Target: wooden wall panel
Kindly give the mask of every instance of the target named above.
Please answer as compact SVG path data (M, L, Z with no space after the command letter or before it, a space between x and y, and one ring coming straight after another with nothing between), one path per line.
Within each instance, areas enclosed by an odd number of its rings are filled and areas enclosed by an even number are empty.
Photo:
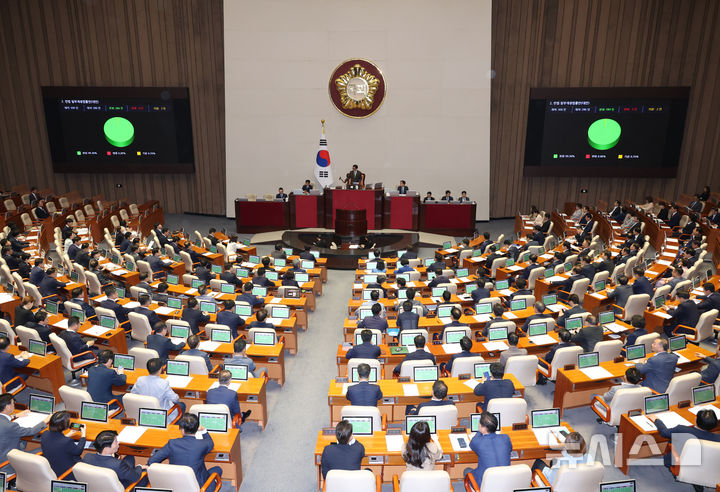
M36 184L41 188L49 187L61 192L76 190L85 195L104 194L107 199L127 198L139 202L157 198L167 212L225 213L224 69L222 0L3 0L0 6L0 188L21 184ZM165 175L146 174L103 174L54 174L51 165L40 89L42 85L133 86L189 86L195 154L195 174Z
M706 184L716 191L720 188L720 126L716 123L720 109L720 3L715 0L496 0L493 4L493 65L496 75L492 83L491 146L491 217L507 217L534 204L547 209L561 206L565 201L574 200L595 204L599 199L610 201L616 198L640 199L648 194L674 198L680 193L698 191ZM659 179L522 177L529 91L531 87L616 86L692 86L684 140L677 177L673 179ZM590 190L586 196L580 193L581 187Z

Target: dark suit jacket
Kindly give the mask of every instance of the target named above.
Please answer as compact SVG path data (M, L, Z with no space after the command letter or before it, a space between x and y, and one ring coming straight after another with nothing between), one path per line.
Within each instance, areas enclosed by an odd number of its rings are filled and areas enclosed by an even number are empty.
M252 283L259 286L264 287L273 287L275 284L264 276L262 277L256 276L252 278Z
M611 293L608 293L608 298L614 300L617 305L624 308L630 295L634 294L633 293L633 287L630 285L617 285Z
M595 268L594 266L590 264L591 265L586 265L582 266L581 271L581 275L591 280L591 282L596 272Z
M105 299L100 303L100 307L111 310L114 312L119 323L123 323L129 320L127 315L128 310L119 304L114 301L109 299Z
M92 401L106 403L115 398L112 392L112 386L121 386L126 384L126 375L117 373L112 369L100 364L92 366L88 371L87 390L92 397Z
M569 343L561 342L559 344L553 345L546 355L544 356L544 360L548 362L549 363L551 363L557 350L561 348L570 347L575 346L575 344L570 342Z
M236 286L241 286L242 282L234 275L230 272L224 272L219 275L220 280L222 280L228 283L232 284Z
M87 269L89 268L90 256L90 252L87 250L81 250L77 255L75 261L77 263Z
M91 306L81 298L74 298L70 301L79 305L80 305L87 319L88 318L96 315L94 308Z
M238 315L231 311L223 310L217 313L216 318L216 323L229 327L232 333L233 340L238 336L238 327L242 327L245 325L245 321Z
M401 331L405 329L417 329L419 321L419 315L413 311L407 312L404 311L398 314L397 321L397 326Z
M321 461L321 467L323 479L330 470L338 469L339 470L360 470L362 460L365 455L365 448L358 440L351 444L342 444L332 443L326 446L323 451Z
M213 449L214 445L212 438L209 433L205 432L202 439L196 439L195 436L184 436L180 438L172 439L148 460L148 465L169 459L170 464L188 466L192 468L195 474L199 485L202 486L208 478L209 474L205 466L204 459L207 454Z
M74 355L90 350L90 348L83 340L81 336L77 333L70 330L63 330L59 335L65 342L69 351Z
M693 426L679 425L669 429L666 426L659 418L654 422L658 430L658 432L663 438L672 439L672 434L681 434L691 435L698 439L707 441L720 442L720 434L703 430ZM664 456L664 462L665 466L671 466L671 454L667 452Z
M450 282L449 278L443 275L442 275L435 277L428 285L429 289L438 286L439 284L450 283Z
M681 325L689 326L694 328L699 319L699 314L697 305L691 300L686 300L678 305L677 308L666 311L669 315L673 316L672 325L674 327Z
M358 323L358 328L377 329L384 333L388 327L388 324L386 319L379 316L373 315L365 318Z
M476 354L469 351L462 351L462 352L455 354L452 355L450 360L449 360L446 365L446 369L449 373L452 370L452 366L454 362L457 358L467 357L471 357L479 355L480 354Z
M223 404L227 406L230 412L233 417L241 411L238 400L238 393L225 386L219 386L207 391L206 403L211 404Z
M107 468L113 470L124 487L126 487L140 479L142 472L141 466L134 466L134 457L129 456L121 460L111 456L105 456L94 453L89 453L82 460L90 465Z
M489 331L493 324L509 321L505 319L504 320L501 316L499 317L494 317L488 321L485 325L482 330L482 336L488 337Z
M649 294L652 298L653 292L653 288L649 280L645 277L640 277L635 280L636 281L632 284L633 294Z
M46 275L44 270L40 267L35 266L31 270L29 278L29 282L36 286L38 286L42 280Z
M373 384L363 381L349 387L347 391L346 398L350 401L351 405L362 406L377 406L378 400L382 399L383 395L380 388L377 384Z
M431 353L426 351L423 349L419 349L414 352L407 354L403 359L403 361L395 367L393 371L395 374L399 374L402 366L402 362L413 360L425 360L423 359L431 360L435 365L436 361L435 356Z
M485 470L491 467L502 466L509 466L512 447L511 441L507 434L501 434L495 433L483 435L478 431L470 442L470 448L478 455L478 467L471 472L480 487Z
M5 383L17 375L15 373L15 368L26 367L29 363L31 359L20 360L16 359L13 355L7 352L0 352L0 382Z
M67 437L61 432L53 432L49 430L41 434L41 445L43 456L47 459L56 475L59 476L79 462L80 462L86 439L82 438L77 441L69 437ZM65 480L75 480L72 474Z
M210 270L209 269L202 266L199 266L195 268L195 274L198 278L199 280L203 281L206 285L210 283L211 278L213 278Z
M636 365L637 369L643 374L645 374L645 379L641 385L648 387L659 393L664 393L675 373L675 368L679 358L675 353L661 352L649 358L646 363Z
M140 306L136 308L135 307L134 312L145 315L149 322L151 327L155 326L161 320L157 314L153 311L148 308L143 306Z
M68 248L67 252L68 256L71 260L75 260L76 257L80 249L77 245L73 244L71 244Z
M57 295L60 291L65 285L65 283L59 281L53 277L46 276L39 282L38 289L42 296L45 297L53 295Z
M381 349L377 346L369 342L363 342L363 343L356 345L348 350L346 354L346 359L358 358L375 359L379 358L381 353Z
M603 328L600 326L586 326L582 328L573 336L572 341L582 347L584 352L592 352L596 343L603 340Z
M703 361L708 364L706 368L701 372L701 377L704 382L712 384L716 381L718 376L720 373L720 360L708 357L706 357Z
M159 356L163 361L167 361L170 351L173 350L177 351L182 350L186 343L182 342L174 345L170 339L162 335L153 333L147 336L147 348L156 350Z
M210 319L209 315L203 315L202 311L196 309L184 308L182 314L181 319L189 323L193 334L197 334L200 330L199 325L208 323Z
M473 302L477 303L483 299L489 298L491 295L491 291L483 287L480 287L472 291L471 296L473 300Z
M148 263L151 269L154 273L161 272L163 271L163 266L164 264L161 258L154 255L149 255L146 260Z
M555 281L550 284L554 286L560 287L560 289L566 292L570 292L573 284L576 280L584 279L585 277L580 274L571 274L567 279L560 281Z
M720 310L720 292L713 292L708 296L699 296L699 298L703 300L697 306L698 311L702 313L714 309Z
M35 314L31 310L25 309L20 305L15 308L15 327L21 325L26 327L28 322L35 322Z
M668 225L671 229L678 226L680 221L681 215L680 213L676 212L669 218Z
M648 333L644 328L640 329L636 329L627 335L626 339L625 340L625 346L634 345L638 337L644 335Z
M51 343L49 336L52 332L51 328L47 325L42 325L36 322L27 322L26 327L31 328L36 330L42 341L48 344L52 344Z
M236 298L236 302L245 302L249 303L252 307L264 305L264 300L252 294L252 293L245 292Z
M558 326L564 327L566 320L576 314L582 313L586 312L581 305L577 305L567 310L560 316L559 315L557 322Z
M484 401L482 405L483 410L486 410L489 402L494 398L510 398L513 396L515 389L511 380L507 379L491 379L477 385L474 389L474 394L477 396L484 396Z

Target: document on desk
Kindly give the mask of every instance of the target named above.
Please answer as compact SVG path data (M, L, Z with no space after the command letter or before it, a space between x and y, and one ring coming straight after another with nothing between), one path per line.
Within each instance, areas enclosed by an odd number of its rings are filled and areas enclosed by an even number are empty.
M143 435L147 428L148 427L130 426L125 426L117 435L118 442L128 444L132 444L136 443L139 438Z
M461 348L459 343L444 343L442 346L446 354L456 354L462 352L462 348Z
M14 297L12 294L4 293L0 293L0 303L3 303L11 301L15 298Z
M353 289L361 289L363 288L363 284L361 283L354 283L353 285Z
M98 325L94 326L90 328L85 330L82 334L83 335L96 336L102 336L108 332L112 331L112 329L103 327Z
M412 383L410 384L402 384L403 388L404 396L419 396L419 389L417 385L417 384Z
M457 280L462 283L468 283L474 281L468 277L462 277Z
M544 279L548 282L553 282L562 281L566 280L566 278L561 276L550 276L552 277L547 277Z
M235 392L238 392L240 388L240 383L233 383L231 382L228 386L229 389ZM208 390L213 389L219 387L219 384L216 380L208 389ZM345 394L344 392L343 395Z
M619 333L627 330L628 328L625 327L616 323L609 323L604 325L603 326L603 327L614 333Z
M681 425L688 426L692 426L692 424L680 415L673 411L667 411L654 414L659 419L665 424L667 428L672 428Z
M603 367L598 366L580 369L579 370L589 378L594 380L596 379L613 378L612 374Z
M470 388L472 391L480 382L476 379L470 379L463 382L463 384L464 384Z
M509 289L505 289L498 291L498 293L503 296L509 296L513 294L513 291Z
M529 341L536 345L547 345L557 343L555 339L549 335L535 335L537 336L528 337Z
M691 291L691 294L693 294L697 296L704 295L704 291L701 289L698 288Z
M504 317L507 319L512 320L517 319L517 315L510 311L504 313Z
M386 441L387 451L392 452L397 452L401 451L404 441L403 435L386 435L385 437Z
M501 341L496 341L492 342L487 342L483 343L483 345L487 351L500 351L507 350L508 346L505 342Z
M688 363L691 361L684 356L683 355L676 352L676 355L678 355L678 359L677 364L683 364Z
M176 309L167 307L159 307L154 310L158 315L163 315L167 316L176 311Z
M449 248L444 250L445 253L450 254L458 252L458 250L454 248Z
M519 271L524 269L524 268L518 265L512 265L508 267L507 268L506 266L507 270L514 271Z
M560 437L559 431L563 430L569 432L565 426L557 426L559 427L537 428L533 428L532 430L540 446L555 446L559 445L558 435Z
M216 350L221 344L220 342L208 341L203 341L199 343L198 348L201 350L211 352Z
M652 313L660 317L665 319L669 319L673 317L669 314L661 310L657 310Z
M279 297L273 297L271 301L267 304L281 304L283 300L283 298Z
M590 296L599 300L603 300L607 298L607 297L605 294L601 293L591 293Z
M198 293L198 290L195 288L190 288L185 291L185 294L189 295L193 295Z
M33 427L44 420L48 415L42 413L36 412L32 412L25 416L17 418L12 422L14 422L21 427L29 428Z
M720 408L714 406L709 404L702 404L704 405L700 405L689 408L688 410L695 415L701 410L709 410L713 411L718 419L720 419Z
M565 307L559 304L552 304L545 307L555 313L558 313L564 310L566 308Z
M554 258L555 257L551 254L546 253L542 255L541 254L539 258L546 260L550 260Z
M176 345L181 343L185 344L186 343L186 339L181 337L170 337L171 342Z
M472 299L472 298L471 294L460 294L456 296L462 301L471 301Z
M450 283L456 284L460 283L460 280L456 278L452 278L448 280L450 280Z
M168 375L167 380L170 386L174 388L186 388L194 378L191 376Z
M115 270L114 270L113 269L112 273L120 276L125 274L129 271L121 268Z
M479 322L484 323L489 321L490 320L492 316L489 314L480 314L482 315L477 315L473 316L474 319Z
M140 306L140 303L136 301L131 301L124 304L123 305L124 308L128 309L132 309L136 308Z
M95 303L100 303L107 299L107 296L103 295L92 299Z
M669 266L673 263L672 262L667 260L658 260L655 262L661 265L668 266Z
M53 326L64 329L68 329L68 318L64 318L59 321L53 324Z

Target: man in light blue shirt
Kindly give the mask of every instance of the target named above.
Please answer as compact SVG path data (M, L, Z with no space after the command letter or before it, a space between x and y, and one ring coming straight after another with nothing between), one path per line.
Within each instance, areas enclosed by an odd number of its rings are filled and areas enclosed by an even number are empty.
M179 405L183 414L185 410L185 404L180 401L178 394L171 389L170 385L166 379L160 377L161 372L164 365L162 359L158 358L149 359L146 365L149 375L147 376L140 376L132 388L131 393L146 396L152 396L157 398L162 409L169 410L175 404Z
M233 344L233 356L223 361L226 364L248 365L248 370L254 377L258 377L255 372L256 368L254 361L245 354L247 342L243 339L237 339ZM267 374L267 368L263 367L257 372L260 374Z
M188 349L181 352L181 355L185 355L201 357L205 362L208 372L212 371L213 367L209 357L208 353L198 349L198 347L200 340L197 335L191 335L187 340Z
M498 422L496 417L490 413L484 412L481 416L479 426L479 430L470 442L470 447L476 454L478 458L478 464L477 468L473 470L469 468L464 471L467 473L472 473L478 486L480 486L485 470L491 467L510 465L510 456L512 449L512 444L508 434L496 434Z

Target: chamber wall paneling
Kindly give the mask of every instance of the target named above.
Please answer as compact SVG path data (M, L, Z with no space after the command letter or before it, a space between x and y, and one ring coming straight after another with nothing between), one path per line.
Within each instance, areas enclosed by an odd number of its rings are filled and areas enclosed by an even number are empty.
M223 0L110 0L96 1L74 0L3 0L0 4L0 92L2 100L0 115L0 186L8 188L16 184L35 184L40 188L51 188L58 192L76 190L84 196L102 194L108 199L125 198L140 204L151 198L159 200L165 211L173 213L186 211L213 214L225 214L225 132L224 119ZM195 174L54 174L52 170L40 86L152 86L189 87L195 166Z
M720 3L715 0L612 0L604 1L548 0L504 0L493 2L492 29L492 64L495 75L492 83L491 144L491 197L490 216L495 217L513 216L518 210L527 211L532 203L544 209L560 207L567 199L595 204L600 200L611 202L614 198L639 200L648 195L676 198L681 192L699 192L706 183L716 191L720 186L720 127L716 121L720 105ZM661 179L522 177L529 93L530 87L585 87L590 86L691 86L691 91L677 178ZM588 194L580 194L581 187L588 189Z

